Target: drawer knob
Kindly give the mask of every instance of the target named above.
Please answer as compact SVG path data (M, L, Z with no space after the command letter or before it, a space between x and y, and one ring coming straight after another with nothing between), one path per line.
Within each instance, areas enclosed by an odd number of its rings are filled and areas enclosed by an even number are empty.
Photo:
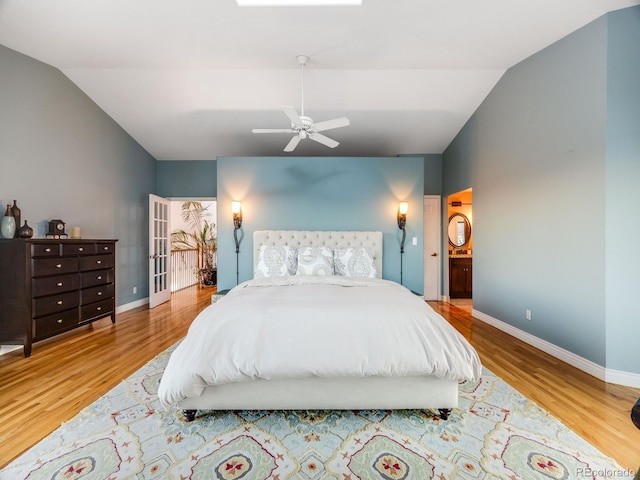
M109 247L108 246L104 246L103 249L104 251L108 251L109 249Z
M58 305L62 305L63 304L63 300L60 300L56 302Z
M62 264L56 264L56 268L62 268Z
M59 287L63 286L63 282L58 282L57 285Z
M45 247L45 252L49 253L50 252L52 251L51 248L47 247L46 249Z
M100 296L104 293L101 291L100 291L96 293L98 294L96 295Z
M78 251L82 252L84 250L83 247L79 247L78 250Z
M57 322L59 324L63 323L63 320L62 319L58 319Z
M102 276L100 274L98 277L97 275L97 280L102 280Z
M97 260L96 262L97 264L101 264L103 262L101 260Z
M96 311L97 310L98 311L102 310L102 307L97 307Z

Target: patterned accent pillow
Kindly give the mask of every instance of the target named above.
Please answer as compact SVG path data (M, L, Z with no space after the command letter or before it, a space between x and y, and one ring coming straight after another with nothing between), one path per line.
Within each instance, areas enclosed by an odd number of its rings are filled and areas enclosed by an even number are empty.
M297 268L296 275L333 275L334 271L333 249L328 247L298 247Z
M354 277L377 278L377 270L374 263L374 259L375 255L373 250L362 247L354 248L336 248L334 251L334 266L336 275L350 277Z
M254 278L261 278L275 276L279 276L294 275L296 271L297 257L297 248L289 246L268 246L264 245L260 247L257 264L254 273Z

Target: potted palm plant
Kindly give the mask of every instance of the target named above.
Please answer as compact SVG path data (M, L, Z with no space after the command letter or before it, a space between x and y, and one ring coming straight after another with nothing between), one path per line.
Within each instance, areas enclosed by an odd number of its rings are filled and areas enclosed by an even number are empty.
M209 221L208 216L207 207L203 207L202 203L197 201L186 201L182 204L181 213L182 219L189 226L190 231L179 229L171 233L172 249L193 249L197 250L198 264L196 272L198 281L202 286L213 286L217 284L217 239L215 223Z

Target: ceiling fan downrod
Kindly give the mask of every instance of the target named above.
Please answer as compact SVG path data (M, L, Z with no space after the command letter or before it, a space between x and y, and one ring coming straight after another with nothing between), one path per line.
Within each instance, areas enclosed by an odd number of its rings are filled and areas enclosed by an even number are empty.
M299 55L296 57L301 67L301 116L304 116L304 68L308 61L309 61L309 57L305 55Z

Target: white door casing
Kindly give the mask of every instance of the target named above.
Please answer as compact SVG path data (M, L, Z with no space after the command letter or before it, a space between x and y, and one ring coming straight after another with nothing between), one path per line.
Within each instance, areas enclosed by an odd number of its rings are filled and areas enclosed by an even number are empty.
M150 194L149 197L149 308L153 308L158 305L170 300L171 294L171 277L170 259L171 251L170 218L170 201L161 197Z
M424 195L424 220L424 296L425 300L440 300L441 270L441 197L436 195Z

